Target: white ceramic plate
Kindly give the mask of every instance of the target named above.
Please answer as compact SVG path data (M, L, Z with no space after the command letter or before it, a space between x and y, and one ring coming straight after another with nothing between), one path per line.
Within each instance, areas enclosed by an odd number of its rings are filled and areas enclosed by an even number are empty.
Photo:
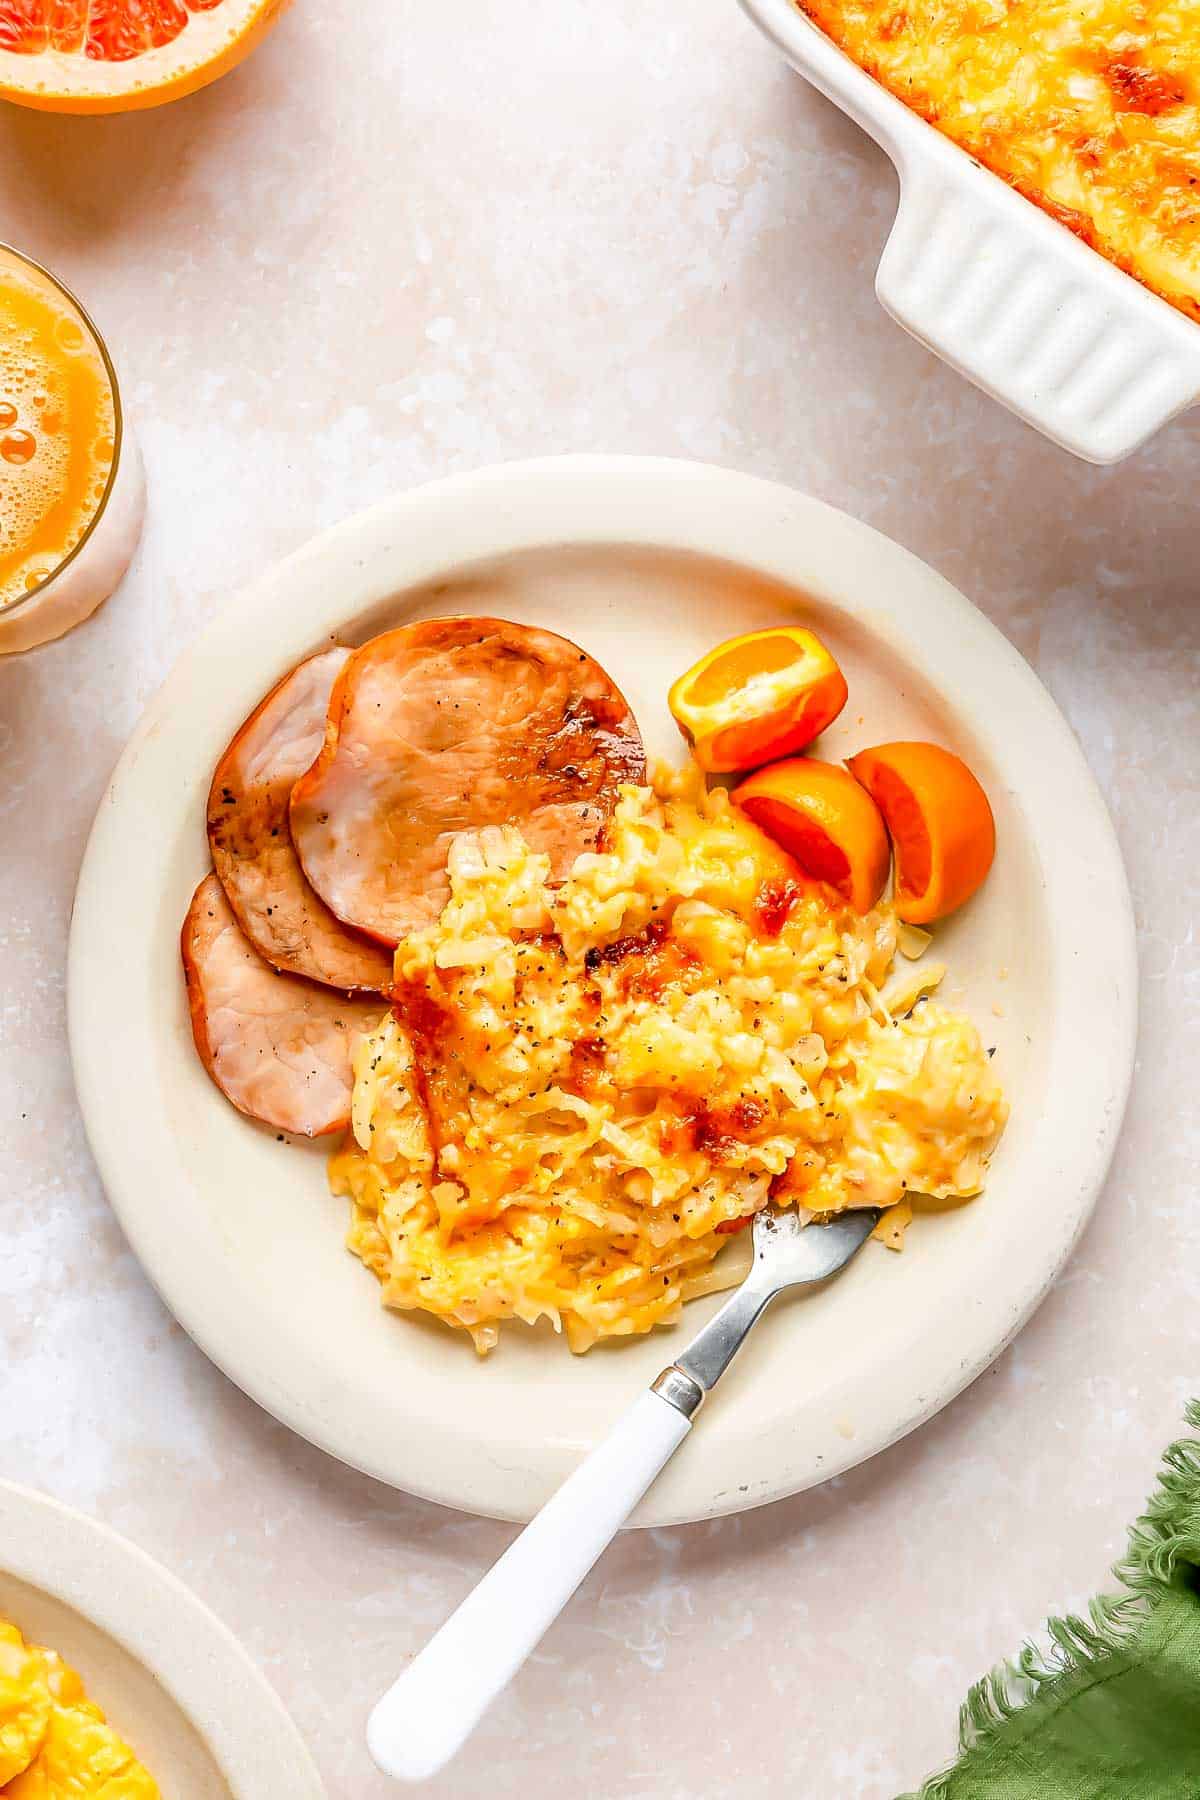
M169 1800L322 1800L325 1791L311 1759L278 1698L238 1642L184 1585L125 1539L80 1514L29 1490L0 1482L0 1615L11 1619L29 1639L52 1647L81 1673L89 1694L133 1745Z
M688 1327L573 1358L547 1333L513 1331L484 1365L459 1333L380 1308L376 1280L342 1249L345 1207L325 1190L323 1148L285 1143L247 1123L215 1091L193 1053L178 961L179 921L207 863L204 806L215 757L263 692L294 663L333 636L351 644L415 615L483 611L551 627L577 640L608 667L630 698L651 752L681 754L664 701L669 680L726 635L788 618L807 620L833 647L849 678L852 701L824 744L828 756L897 736L931 736L965 753L991 793L1001 850L984 892L938 936L952 981L996 1051L1014 1112L982 1201L917 1223L902 1257L872 1246L830 1290L775 1311L636 1516L644 1524L711 1516L782 1496L858 1463L930 1416L986 1366L1043 1297L1092 1208L1109 1160L1130 1080L1135 1034L1135 951L1129 894L1108 817L1071 732L1027 665L993 627L935 572L866 527L791 490L713 468L651 459L586 457L512 465L429 485L346 522L261 578L184 655L134 735L99 811L79 882L70 951L69 1006L75 1071L88 1133L112 1202L151 1279L198 1344L263 1407L333 1454L391 1483L461 1509L527 1518L636 1394L683 1346ZM697 1327L717 1305L711 1300L689 1310Z

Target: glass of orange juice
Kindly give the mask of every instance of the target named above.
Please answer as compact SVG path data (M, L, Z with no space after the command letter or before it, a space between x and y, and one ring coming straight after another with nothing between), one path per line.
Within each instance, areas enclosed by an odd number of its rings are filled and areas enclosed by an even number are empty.
M117 379L104 342L75 298L43 268L9 247L0 244L0 655L28 650L63 635L93 613L118 585L136 548L145 504L141 460L123 417Z

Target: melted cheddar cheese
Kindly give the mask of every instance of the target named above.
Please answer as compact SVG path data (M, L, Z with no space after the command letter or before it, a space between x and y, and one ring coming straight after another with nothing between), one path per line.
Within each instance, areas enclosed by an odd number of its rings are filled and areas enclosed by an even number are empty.
M27 1643L16 1626L0 1618L0 1797L10 1800L161 1800L159 1787L121 1736L107 1723L103 1710L87 1697L80 1677L52 1650Z
M357 1051L351 1136L331 1161L332 1188L352 1201L349 1246L381 1281L386 1305L424 1311L469 1332L482 1353L494 1346L501 1321L549 1319L573 1350L677 1320L687 1299L736 1282L744 1271L720 1254L749 1216L773 1202L819 1214L867 1204L889 1209L883 1240L898 1248L912 1193L962 1200L978 1193L1008 1109L973 1024L923 995L941 973L889 980L899 934L890 906L862 916L800 872L718 789L707 795L696 771L622 790L605 851L580 855L565 883L551 887L549 861L507 826L456 838L448 861L452 897L436 925L411 934L396 950L396 1011Z
M858 64L959 145L1121 267L1189 315L1200 319L1200 0L800 0L803 10Z

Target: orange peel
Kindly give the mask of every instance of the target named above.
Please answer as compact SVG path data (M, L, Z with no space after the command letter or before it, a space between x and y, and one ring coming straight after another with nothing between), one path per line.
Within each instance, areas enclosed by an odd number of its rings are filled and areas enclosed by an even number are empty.
M234 67L268 34L289 0L15 0L0 0L0 98L35 109L78 114L116 112L157 106L198 90Z
M675 682L668 694L668 705L700 768L715 774L755 768L806 748L838 716L847 698L847 685L837 662L819 638L805 628L785 626L738 636L718 645Z
M843 766L797 756L759 770L733 789L732 801L795 860L804 873L833 887L858 914L869 912L882 895L892 859L883 817L868 793Z
M882 812L896 855L895 905L898 917L911 924L925 924L941 918L960 907L980 888L990 869L995 851L995 824L990 804L980 782L962 759L942 746L926 742L894 742L867 749L848 759L847 767Z

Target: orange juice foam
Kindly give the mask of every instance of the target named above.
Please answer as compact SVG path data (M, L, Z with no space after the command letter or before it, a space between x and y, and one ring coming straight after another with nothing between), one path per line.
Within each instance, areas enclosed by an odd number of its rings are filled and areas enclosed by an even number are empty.
M115 445L115 406L112 385L101 353L64 296L16 267L0 265L0 611L37 589L81 543L104 497L112 468Z

